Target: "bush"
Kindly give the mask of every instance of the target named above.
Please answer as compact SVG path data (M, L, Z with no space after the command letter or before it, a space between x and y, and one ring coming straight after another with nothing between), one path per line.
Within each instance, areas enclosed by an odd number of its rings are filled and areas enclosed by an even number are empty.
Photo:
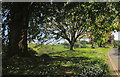
M67 46L64 46L64 48L69 49L71 47Z
M75 44L74 47L75 48L79 48L79 44Z
M69 45L70 47L69 43L66 42L61 45L64 45L64 49L65 48L69 49Z
M69 44L67 43L62 44L65 46L69 46Z
M120 46L120 41L116 40L114 42L114 48L116 48Z
M80 47L82 48L86 48L87 46L86 45L87 41L81 41L82 46Z

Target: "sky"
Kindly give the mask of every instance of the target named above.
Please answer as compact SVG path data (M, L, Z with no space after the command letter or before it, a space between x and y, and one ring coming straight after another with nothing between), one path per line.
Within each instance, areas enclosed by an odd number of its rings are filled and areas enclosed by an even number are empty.
M114 35L114 40L118 40L118 32L113 33L115 32L113 32L112 35Z

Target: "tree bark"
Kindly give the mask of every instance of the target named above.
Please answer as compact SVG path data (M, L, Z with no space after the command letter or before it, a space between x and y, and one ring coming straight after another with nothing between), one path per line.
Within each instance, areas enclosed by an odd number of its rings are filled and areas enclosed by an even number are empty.
M91 41L92 46L91 44L92 49L93 48L95 48L94 45L93 38Z
M71 40L70 46L70 50L74 50L74 43L76 42L72 41Z
M90 35L91 41L91 47L94 48L96 48L94 46L94 42L92 36L93 35Z
M28 26L29 12L29 7L30 3L19 3L15 2L17 3L13 3L13 6L10 10L11 18L11 22L9 24L10 31L9 34L9 39L8 52L8 56L10 56L10 57L15 55L22 56L29 56L29 54L27 50L27 30Z
M90 47L94 48L93 42L92 41L92 46Z
M99 47L102 47L102 43L100 41Z

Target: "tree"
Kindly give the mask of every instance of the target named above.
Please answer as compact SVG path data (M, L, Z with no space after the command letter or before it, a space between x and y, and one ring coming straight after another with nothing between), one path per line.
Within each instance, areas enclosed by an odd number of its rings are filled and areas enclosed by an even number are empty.
M102 10L101 13L100 13L96 16L95 17L95 21L92 23L90 24L94 25L90 28L90 34L92 41L92 46L93 48L93 43L94 41L98 43L97 44L101 47L101 45L107 41L108 39L107 33L108 34L109 34L113 31L117 29L117 25L113 25L116 23L117 16L118 18L118 13L116 9L118 9L111 5L114 5L114 3L106 3L108 4L104 3L108 6L105 6L108 8L103 8L107 10ZM103 6L105 5L103 4L102 4Z
M60 38L61 36L64 40L65 38L70 44L70 50L71 50L75 49L73 48L75 43L78 39L79 38L83 38L81 37L85 36L85 34L87 31L89 27L89 23L90 19L89 18L89 14L87 12L88 6L90 6L90 4L88 3L72 3L68 4L64 4L62 8L60 8L56 7L56 11L52 17L51 16L49 17L50 21L49 20L48 25L50 25L49 29L50 28L51 28L50 33L51 31L53 35L56 35L56 39Z
M6 40L4 40L5 39L7 38L8 42L8 48L7 53L9 57L10 55L10 57L15 55L24 56L30 56L28 51L27 50L27 40L31 40L30 41L36 38L38 34L38 33L43 32L38 28L40 27L36 24L35 20L36 22L41 24L46 20L44 20L47 14L49 15L48 11L45 11L49 6L51 4L47 3L36 3L30 2L24 3L24 2L22 3L12 2L10 3L3 3L3 10L2 8L3 12L2 11L3 15L3 28L2 33L4 37L3 39L3 41L4 45ZM9 32L8 33L5 37L5 31ZM37 20L39 19L39 23ZM35 32L35 33L33 32L34 30Z
M2 16L6 17L6 19L5 26L8 25L8 37L9 45L8 52L9 56L12 56L16 54L23 55L23 54L27 56L27 36L30 41L37 39L41 41L42 42L44 42L52 38L58 39L61 38L66 39L70 44L70 50L71 50L75 49L73 48L75 43L78 39L83 37L89 32L90 28L91 27L95 25L96 27L96 19L103 15L104 16L108 14L111 9L109 9L109 5L111 4L103 3L86 3L88 2L80 3L52 3L54 4L46 3L33 3L29 2L31 3L3 3L3 10L7 13L3 13L4 15ZM102 25L104 25L105 20L103 18ZM43 41L44 37L47 40ZM110 18L107 20L111 22ZM112 18L113 21L114 17L114 15ZM5 30L6 27L4 27ZM28 35L27 33L28 31ZM5 9L7 10L4 10Z
M16 54L18 54L20 56L28 56L27 45L27 32L29 17L31 13L31 8L30 8L32 4L30 3L20 3L14 2L16 3L12 2L14 3L3 3L3 8L7 10L4 11L7 11L7 15L3 17L7 17L6 21L9 28L8 31L8 37L9 41L8 46L8 51L7 53L9 57L10 55L10 57ZM6 14L5 12L4 16ZM4 26L6 26L5 24Z
M47 29L47 26L49 26L45 24L47 20L47 16L50 16L51 9L49 8L51 8L51 4L50 3L42 2L43 3L39 2L41 3L34 3L31 17L29 21L28 32L28 40L29 42L33 41L34 43L34 40L38 40L38 42L42 44L46 41L47 41L47 37L49 34L46 29Z
M97 34L98 32L101 33L105 30L107 32L108 31L109 31L113 30L114 26L111 27L111 25L113 22L113 21L117 15L113 15L115 14L115 11L111 7L111 3L87 3L83 2L85 3L72 3L64 4L64 6L60 8L59 9L56 5L56 7L54 7L55 11L53 15L48 17L49 19L48 25L50 25L50 27L48 27L52 30L48 30L54 35L56 35L56 39L60 38L61 36L64 40L65 38L70 44L70 50L73 50L74 45L78 38L82 38L87 33L90 31L91 31L95 32L91 29L95 28L97 30L95 30L96 32L96 37L104 38L101 36L104 34ZM99 27L99 25L103 26L104 27ZM102 19L101 17L102 15ZM105 29L103 28L105 27ZM92 34L94 34L93 32Z

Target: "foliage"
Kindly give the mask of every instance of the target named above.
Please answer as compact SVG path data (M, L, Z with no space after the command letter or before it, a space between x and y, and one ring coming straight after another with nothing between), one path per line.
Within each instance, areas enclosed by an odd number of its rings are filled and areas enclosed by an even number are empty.
M88 42L84 40L79 42L82 44L81 48L86 48L87 46L86 45Z
M64 45L69 46L69 43L65 42L61 45Z
M90 36L92 44L94 42L95 42L100 46L108 40L108 36L106 35L108 35L113 31L117 29L118 29L118 27L116 23L118 19L118 13L119 15L118 10L119 8L111 5L115 5L117 4L113 3L108 4L110 3L105 3L107 8L102 7L100 7L105 9L107 10L103 10L101 13L97 14L95 12L94 16L95 14L94 19L96 21L92 21L94 22L90 24L94 26L91 26L90 29ZM104 6L104 2L102 5Z
M35 29L38 31L34 33L36 34L35 37L37 34L37 39L42 38L44 35L46 39L47 37L46 41L52 38L57 39L58 39L62 38L67 40L70 44L70 49L73 50L74 45L76 41L86 35L89 31L94 32L91 34L95 33L95 35L93 36L98 37L96 40L99 44L100 42L98 41L102 40L102 43L105 42L104 36L101 35L104 33L106 33L106 29L108 31L114 30L115 28L115 26L111 26L113 20L118 16L117 11L113 9L114 7L110 6L114 3L90 3L86 2L82 3L59 3L48 4L47 6L51 7L46 9L48 9L49 10L44 12L46 13L40 13L43 14L50 13L47 15L45 15L45 18L43 23L42 24L38 22L40 21L39 18L34 21L36 25L39 25L40 29ZM33 26L32 23L31 26ZM101 25L102 27L99 26ZM41 33L39 32L42 31ZM39 39L42 40L44 39ZM109 17L110 16L112 17ZM93 30L94 29L96 30Z
M116 40L114 42L114 48L118 48L116 47L120 46L119 42L120 41Z
M21 3L23 9L21 10L27 9L23 7L29 5L31 5L27 7L29 8L27 12L28 14L26 15L22 10L21 13L22 17L29 15L27 20L25 21L27 22L25 26L27 27L25 28L21 27L21 30L17 27L15 25L16 29L15 29L13 29L13 26L11 26L10 25L11 21L9 20L13 19L15 23L16 22L16 18L15 21L12 17L12 15L16 15L15 16L19 13L16 12L20 11L17 6L18 6L17 3L11 3L3 3L3 16L2 18L6 20L3 20L3 32L2 34L4 35L3 39L5 43L5 38L8 38L8 35L5 35L5 31L7 30L9 35L10 33L13 34L10 32L18 33L22 34L22 32L25 33L24 37L28 37L26 38L30 41L28 42L35 41L35 39L39 40L40 44L41 44L47 41L52 38L53 40L62 38L67 40L70 44L70 49L73 50L75 42L79 39L83 37L90 31L94 32L93 28L95 28L95 30L97 30L95 34L96 34L95 37L99 37L100 39L95 41L99 42L99 40L105 41L106 40L102 39L102 35L101 32L103 33L107 28L108 30L106 31L110 31L116 29L115 26L111 25L112 23L116 23L112 21L120 15L118 13L119 9L117 5L120 3L104 3L86 2L80 2L76 3L72 2L68 3L64 2L65 3L56 3L58 2L52 3L38 3L34 2L26 3ZM14 37L15 39L14 35L7 40L11 41L10 38ZM103 27L99 27L99 25L101 26L105 26L103 30ZM19 41L15 41L18 43L22 40L20 39ZM22 38L22 39L26 41L23 43L27 42L26 40ZM18 15L20 17L15 17L17 18L21 17ZM16 34L16 38L18 38L17 36ZM19 25L17 22L16 24ZM24 22L20 23L23 24L23 23ZM16 32L13 31L15 30L16 31ZM14 11L17 10L19 11ZM27 34L26 31L28 32ZM27 46L23 47L24 48ZM17 49L20 47L16 48ZM29 14L28 12L29 10ZM22 20L21 18L20 20ZM18 28L18 30L16 30L17 29ZM25 32L23 32L24 30ZM12 45L8 45L10 46ZM9 47L11 48L13 47ZM115 6L112 6L113 5Z

